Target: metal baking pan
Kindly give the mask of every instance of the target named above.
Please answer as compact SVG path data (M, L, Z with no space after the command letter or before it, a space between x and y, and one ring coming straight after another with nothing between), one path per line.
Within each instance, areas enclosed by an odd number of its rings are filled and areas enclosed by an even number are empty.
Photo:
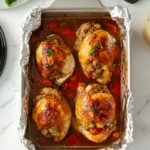
M52 143L54 144L44 146L40 145L31 134L32 130L30 125L33 124L30 116L31 116L30 100L25 99L28 97L28 96L30 92L27 90L29 86L28 81L26 78L28 78L28 71L27 66L29 65L24 65L23 67L23 71L25 74L25 79L23 73L22 76L22 91L21 96L24 100L23 104L27 104L28 107L29 108L25 108L26 115L25 118L28 122L24 121L25 125L24 133L25 139L23 137L22 140L26 141L31 140L33 144L29 143L31 142L23 142L29 150L30 144L33 145L30 147L43 150L54 149L107 149L118 149L124 147L126 147L132 140L132 136L131 138L129 133L129 136L127 131L132 130L132 126L130 130L130 125L129 125L132 121L128 114L130 99L130 93L131 87L130 74L131 70L130 65L130 30L126 30L125 35L126 33L126 37L125 41L122 35L120 36L121 40L120 39L121 51L121 96L120 96L122 107L122 112L120 112L120 130L122 133L119 139L119 140L116 141L112 143L106 142L100 144L96 144L88 146L82 145L68 146L64 144L66 143L61 142L58 144ZM41 13L45 16L49 18L50 20L63 18L63 17L67 18L90 19L95 19L99 18L104 19L108 19L112 20L109 10L113 9L113 6L112 8L108 8L104 7L100 1L96 0L93 1L89 0L75 0L77 1L69 0L54 0L51 4L47 4L48 0L43 4L42 5ZM129 143L126 139L126 137L129 137ZM114 21L114 18L119 18L120 20L122 19L118 17L114 17L113 19ZM23 118L23 113L21 118L21 122ZM122 26L124 26L124 22L120 24L122 24ZM51 5L49 7L45 7L49 5ZM28 103L29 100L29 105L26 103ZM24 105L21 107L24 108ZM43 16L42 14L41 17Z

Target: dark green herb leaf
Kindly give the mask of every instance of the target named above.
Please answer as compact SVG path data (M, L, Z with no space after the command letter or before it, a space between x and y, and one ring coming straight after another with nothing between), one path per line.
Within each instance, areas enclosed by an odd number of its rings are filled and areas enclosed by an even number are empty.
M97 46L94 46L92 50L91 49L90 54L95 54L98 49Z
M53 116L53 120L57 120L57 117L55 116Z
M45 66L46 69L49 69L50 66L47 64Z
M114 127L109 127L110 132L113 128Z
M85 107L88 107L88 104L85 104Z
M93 120L90 122L93 124L95 124L95 121Z
M101 72L100 77L101 78L103 78L104 77L103 72Z
M54 69L54 73L57 73L57 69Z
M98 41L95 41L95 45L90 52L90 54L95 54L98 49L97 45L98 47Z
M58 130L57 129L53 129L53 133L57 133Z
M5 3L9 6L13 3L17 1L15 0L5 0Z
M48 50L46 50L46 55L49 56L53 56L54 55L54 51L50 49Z
M96 113L97 110L94 108L91 110L93 113Z
M50 63L52 64L47 64L46 63L45 68L48 69L52 66L56 65L56 63L54 62Z
M53 66L57 64L55 62L51 62L53 63L49 64L49 66Z

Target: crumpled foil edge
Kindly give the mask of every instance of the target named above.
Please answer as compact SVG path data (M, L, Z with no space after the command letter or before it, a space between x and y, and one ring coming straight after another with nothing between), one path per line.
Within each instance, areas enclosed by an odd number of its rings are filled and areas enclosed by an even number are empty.
M126 58L124 59L130 58L130 47L131 46L127 47L127 43L128 45L131 44L127 42L129 42L128 39L130 37L131 21L128 10L125 8L118 6L114 6L113 8L109 8L108 10L113 20L115 20L119 26L121 30L121 34L123 36L121 37L123 41L123 45L126 50L124 50L125 56ZM116 144L121 143L119 150L125 150L129 145L129 144L133 142L133 120L132 116L133 110L133 105L134 99L133 101L132 93L129 88L130 85L124 85L126 86L126 90L123 94L123 98L122 96L123 101L126 101L126 106L124 112L125 110L126 118L126 127L125 131L124 138L113 143ZM131 63L129 62L131 61L127 62L127 63ZM128 52L125 51L128 50ZM122 68L124 67L123 65ZM130 71L132 70L127 70ZM125 64L127 65L129 64Z
M29 59L30 52L28 43L32 33L34 30L38 29L41 24L41 4L37 5L25 15L21 23L21 47L20 64L22 69L25 82L25 86L26 84L24 95L22 95L21 106L21 111L20 109L21 114L20 119L19 126L18 128L20 141L24 148L24 150L35 150L35 147L31 140L26 138L25 136L26 132L28 116L28 112L29 94L29 89L30 91L28 80L28 75L27 71ZM23 91L22 92L23 94Z
M25 150L35 150L35 147L31 140L25 137L26 133L27 124L28 116L28 112L29 92L30 88L29 86L27 72L30 52L28 43L31 35L34 30L38 29L41 23L41 4L37 5L31 10L26 14L21 23L21 50L20 63L23 73L25 77L25 83L26 85L24 91L25 89L24 95L22 95L21 106L20 112L21 112L20 120L18 129L19 133L19 137L21 142L24 147ZM115 146L111 146L100 150L115 150L113 149L121 150L125 150L128 145L133 141L132 135L133 131L133 123L132 119L133 105L133 100L131 91L127 90L124 94L124 101L126 101L126 105L125 112L127 117L126 124L126 131L124 137L124 139L120 140L117 141L112 144L116 145L120 143L121 143L121 147ZM108 10L113 20L117 20L115 21L120 25L118 26L124 30L121 31L125 32L124 28L126 29L127 33L122 33L122 35L126 35L123 39L124 46L126 46L128 34L130 31L131 21L129 17L129 14L126 8L118 7L120 6L116 6L112 8L109 8ZM118 19L118 17L124 19L124 26L121 25Z

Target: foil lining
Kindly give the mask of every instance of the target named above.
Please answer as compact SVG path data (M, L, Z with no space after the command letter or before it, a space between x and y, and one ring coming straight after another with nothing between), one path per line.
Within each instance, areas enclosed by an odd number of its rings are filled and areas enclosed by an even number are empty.
M21 23L21 50L20 63L24 77L21 79L25 81L21 83L25 83L22 86L22 95L21 106L20 113L21 111L20 117L19 128L18 126L20 140L24 148L24 150L35 150L35 147L31 141L31 140L25 137L26 135L27 124L28 118L28 110L29 96L30 86L29 88L28 71L28 66L29 58L30 54L29 45L28 43L32 33L34 30L38 29L41 24L41 9L40 5L37 5L30 11L25 15Z
M131 21L128 10L125 8L118 6L116 6L113 8L108 9L111 16L113 20L115 20L119 26L121 30L121 37L123 42L122 45L121 64L121 74L122 72L121 79L121 83L122 83L121 87L122 91L121 95L122 105L122 113L123 121L122 126L124 130L123 131L123 136L117 141L113 143L121 146L120 147L115 149L124 150L129 146L129 144L133 142L133 120L132 116L133 108L133 99L132 94L130 90L130 70L130 37Z
M116 7L110 8L108 10L113 20L117 20L116 21L121 29L121 37L123 42L122 45L123 49L121 58L122 56L121 64L125 64L121 66L122 71L122 75L121 79L122 87L121 86L122 91L121 95L122 103L122 126L123 130L122 131L123 135L118 140L108 147L106 148L98 149L101 150L125 150L128 145L133 141L132 135L133 131L133 122L132 115L133 105L133 101L132 94L130 90L130 76L129 78L130 71L128 67L130 62L129 60L130 58L130 50L129 43L130 32L131 22L127 9L118 6L114 6ZM41 8L41 4L40 4L38 5L37 5L31 10L26 14L22 21L21 26L21 48L20 63L22 70L23 74L22 77L22 96L20 110L20 120L18 129L19 133L19 137L22 144L24 148L24 150L34 150L36 149L34 145L30 139L26 136L27 123L28 119L28 113L29 93L30 89L28 77L28 67L30 52L29 45L28 43L30 39L32 32L39 28L41 24L41 14L42 10ZM129 71L129 74L125 73Z

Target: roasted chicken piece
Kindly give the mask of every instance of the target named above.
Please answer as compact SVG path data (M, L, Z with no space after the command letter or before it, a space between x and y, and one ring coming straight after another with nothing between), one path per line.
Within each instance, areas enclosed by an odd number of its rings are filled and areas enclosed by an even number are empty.
M48 36L46 40L41 42L38 46L36 50L36 60L38 68L40 71L43 77L50 80L50 81L54 81L55 83L59 85L63 83L67 78L71 76L74 70L75 64L74 58L70 50L64 43L60 36L56 34L51 34L53 35Z
M47 88L43 88L40 92L33 100L33 102L35 106L32 113L32 118L36 126L37 130L38 130L46 137L53 138L54 141L57 142L63 139L66 135L70 126L71 122L71 116L72 116L70 107L69 106L64 98L61 93L56 90L57 89Z
M79 60L84 73L88 78L96 79L99 83L104 84L108 83L111 79L111 69L114 59L113 48L115 44L115 41L113 37L106 31L102 29L101 28L100 24L96 23L96 24L88 22L80 26L76 33L77 37L77 39L75 43L75 49L79 51L78 54Z
M101 85L97 84L90 84L86 87L87 86L83 83L78 86L78 88L77 95L75 103L75 108L76 120L75 122L73 118L73 123L75 123L74 127L80 132L88 139L96 143L100 143L105 141L109 136L115 128L116 124L116 107L115 100L111 94L110 95L109 91L106 86Z

